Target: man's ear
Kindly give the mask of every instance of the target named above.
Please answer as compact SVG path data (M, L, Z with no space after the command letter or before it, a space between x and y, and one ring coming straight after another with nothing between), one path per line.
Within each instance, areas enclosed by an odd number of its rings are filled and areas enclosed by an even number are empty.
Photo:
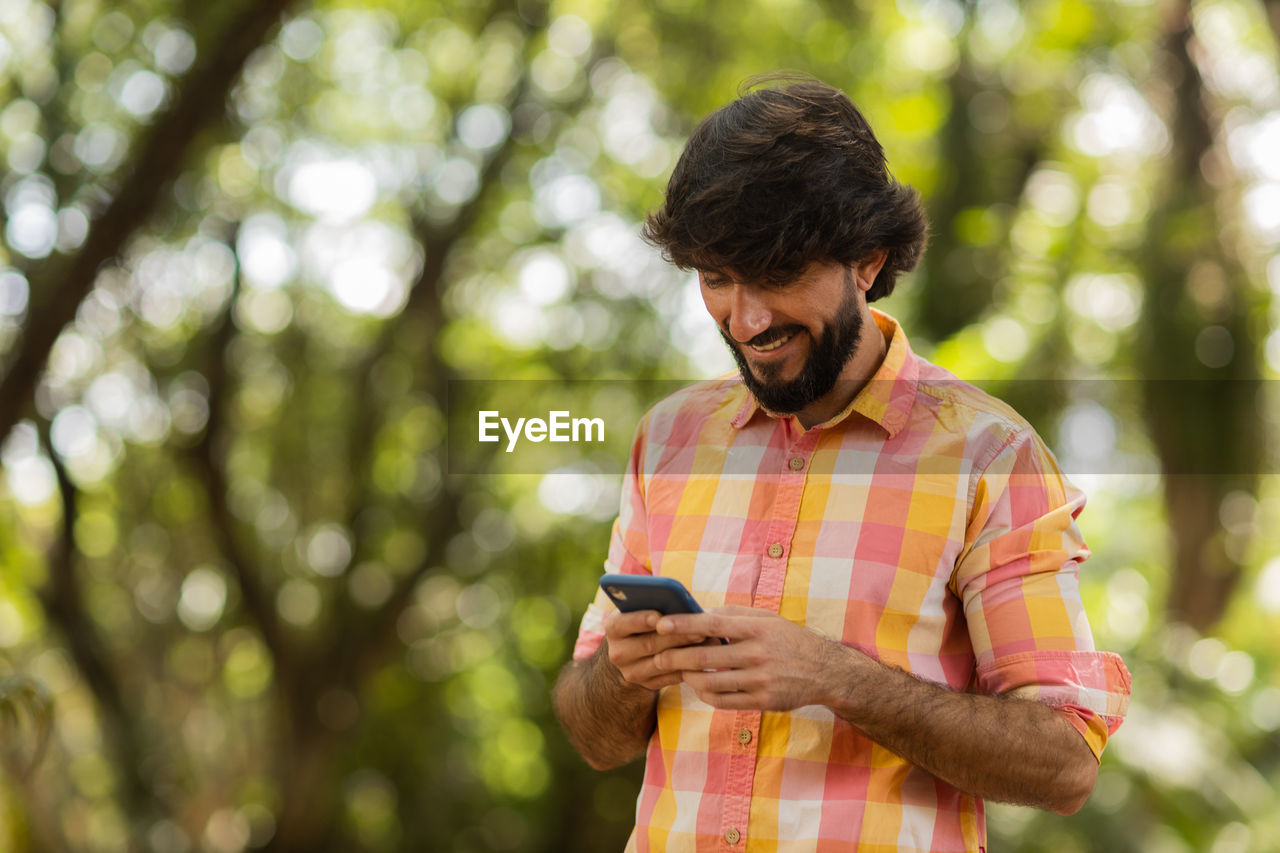
M853 264L852 269L857 286L864 292L868 291L874 284L879 273L887 259L887 250L879 249Z

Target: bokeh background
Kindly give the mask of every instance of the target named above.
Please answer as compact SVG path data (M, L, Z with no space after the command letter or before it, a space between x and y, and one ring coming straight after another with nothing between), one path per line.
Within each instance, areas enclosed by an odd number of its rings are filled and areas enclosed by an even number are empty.
M549 692L600 570L619 487L618 470L587 455L544 472L449 473L445 409L451 383L470 380L605 381L570 386L638 418L652 382L701 378L731 367L688 277L667 268L637 237L692 124L762 70L804 70L848 91L878 130L896 176L922 191L935 225L927 260L884 306L904 322L918 351L967 378L1004 385L1092 497L1081 522L1095 554L1081 572L1098 644L1123 654L1135 676L1132 712L1108 751L1092 801L1074 818L992 806L991 850L1230 852L1280 850L1280 505L1274 442L1280 318L1280 2L1249 0L860 0L390 0L366 3L284 0L0 0L0 725L0 849L8 851L602 851L619 849L629 830L639 766L596 774L571 752L550 713Z

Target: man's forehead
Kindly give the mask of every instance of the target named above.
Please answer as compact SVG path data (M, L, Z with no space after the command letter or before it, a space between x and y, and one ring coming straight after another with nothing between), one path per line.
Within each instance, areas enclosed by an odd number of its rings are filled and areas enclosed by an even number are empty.
M707 278L740 283L758 282L779 285L802 280L822 273L828 267L836 263L833 261L814 260L793 271L789 270L765 271L754 273L746 273L729 266L710 266L694 268L699 278Z

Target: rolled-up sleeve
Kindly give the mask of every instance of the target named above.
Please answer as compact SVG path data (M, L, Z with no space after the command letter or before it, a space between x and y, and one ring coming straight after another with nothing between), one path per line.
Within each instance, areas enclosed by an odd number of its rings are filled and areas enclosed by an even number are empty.
M1042 702L1062 714L1080 733L1098 758L1125 715L1131 687L1129 674L1120 656L1096 650L1079 591L1078 566L1090 555L1075 519L1084 507L1085 496L1063 477L1052 455L1033 430L1023 430L999 447L974 484L966 546L953 577L953 589L962 601L977 664L976 688L986 694L1015 696Z

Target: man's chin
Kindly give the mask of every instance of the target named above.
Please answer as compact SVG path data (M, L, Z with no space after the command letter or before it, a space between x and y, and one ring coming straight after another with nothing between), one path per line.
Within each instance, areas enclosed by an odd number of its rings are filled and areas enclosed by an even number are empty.
M763 382L753 375L752 380L746 383L749 390L763 408L772 413L780 415L790 415L801 411L812 401L807 393L794 382L779 381Z
M750 374L754 385L764 391L780 391L795 381L797 376L782 375L778 370L761 371L749 363L750 367Z

